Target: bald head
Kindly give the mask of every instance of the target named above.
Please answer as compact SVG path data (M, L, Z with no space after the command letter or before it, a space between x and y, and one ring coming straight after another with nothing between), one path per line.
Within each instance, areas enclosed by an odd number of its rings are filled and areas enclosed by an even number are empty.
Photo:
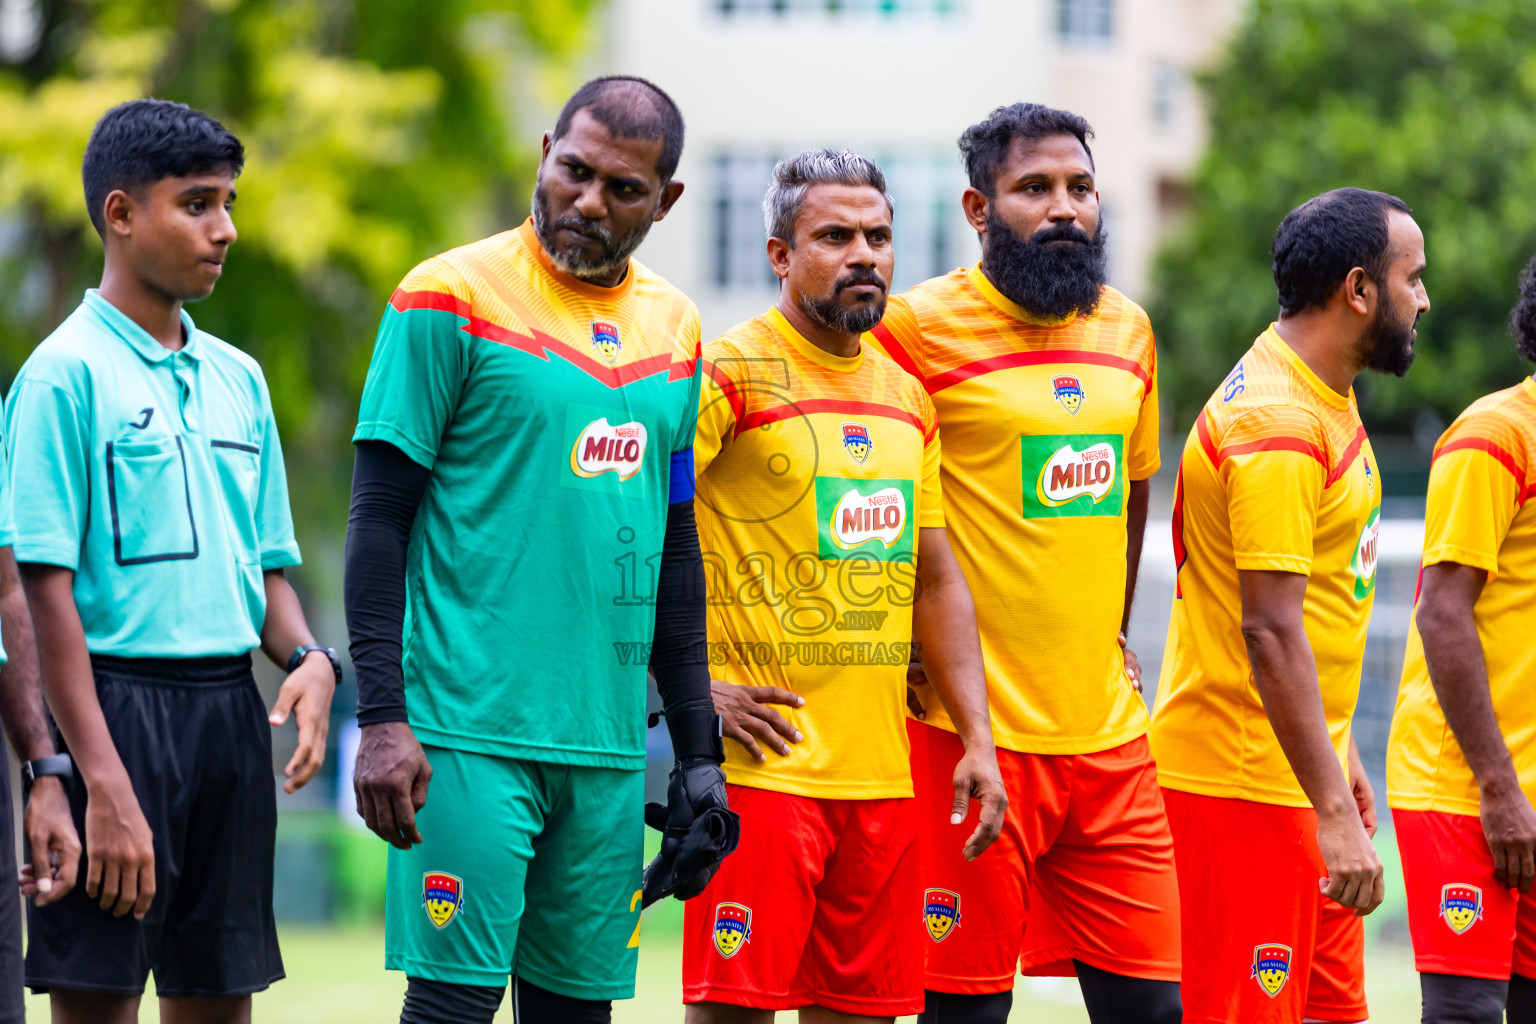
M584 110L614 137L663 142L656 169L662 184L670 181L676 170L683 147L684 123L678 107L663 90L645 79L633 76L604 76L588 82L568 100L559 117L553 132L553 140L560 140L570 129L572 121L578 111Z

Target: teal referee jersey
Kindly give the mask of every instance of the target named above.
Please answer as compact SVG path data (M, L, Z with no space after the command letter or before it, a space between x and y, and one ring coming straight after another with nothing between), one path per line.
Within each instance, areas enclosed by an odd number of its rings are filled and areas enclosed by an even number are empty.
M93 289L70 317L34 350L19 372L5 405L10 492L27 495L15 508L16 559L74 569L74 595L91 653L129 657L200 657L242 654L258 646L265 615L264 570L299 565L281 447L262 370L252 357L196 328L187 312L181 314L187 343L178 351L168 350Z

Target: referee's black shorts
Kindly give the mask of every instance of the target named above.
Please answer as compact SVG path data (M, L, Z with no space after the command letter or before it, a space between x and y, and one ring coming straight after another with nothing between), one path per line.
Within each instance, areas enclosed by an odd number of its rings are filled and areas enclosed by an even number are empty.
M151 969L161 997L226 997L261 991L283 976L272 905L276 804L268 716L251 673L249 656L185 659L131 659L92 655L92 666L105 720L154 838L156 892L146 918L116 917L85 895L86 857L82 855L77 886L58 903L28 909L29 939L25 963L25 983L39 993L53 987L130 995L141 994ZM75 824L85 842L86 787L78 781L69 794Z

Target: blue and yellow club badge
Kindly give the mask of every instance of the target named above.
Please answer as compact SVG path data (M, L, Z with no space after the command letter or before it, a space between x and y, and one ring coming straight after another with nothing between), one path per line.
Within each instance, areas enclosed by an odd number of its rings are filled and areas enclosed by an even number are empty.
M863 464L867 459L872 448L872 443L867 426L861 423L851 422L845 422L841 424L843 436L843 444L846 450L856 463Z
M1286 945L1277 943L1255 946L1252 970L1252 976L1268 996L1272 998L1276 997L1285 985L1289 977L1292 954L1292 948Z
M716 949L722 957L729 959L738 953L751 938L751 928L752 910L744 905L730 902L723 902L717 905L713 936Z
M610 322L599 320L591 320L591 343L603 360L610 365L615 364L622 347L617 326Z
M1481 889L1476 886L1460 883L1452 883L1443 885L1439 914L1451 930L1458 935L1466 933L1483 915L1483 901Z
M437 929L441 930L453 921L464 905L463 881L460 877L444 872L428 872L423 874L423 905L430 920Z
M925 891L924 904L924 921L930 937L936 942L944 941L960 923L960 897L958 893L940 888L930 888Z
M1085 396L1081 380L1078 376L1067 374L1053 376L1052 381L1054 396L1057 402L1070 414L1075 416L1083 403Z

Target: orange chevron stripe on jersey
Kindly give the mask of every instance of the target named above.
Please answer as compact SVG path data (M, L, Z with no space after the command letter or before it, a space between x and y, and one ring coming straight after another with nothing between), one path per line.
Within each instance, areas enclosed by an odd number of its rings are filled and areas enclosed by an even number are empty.
M671 381L690 377L701 349L679 350L676 339L697 337L698 312L686 296L634 260L625 282L616 289L597 288L555 269L537 240L529 220L520 227L443 254L421 264L409 274L389 300L395 312L423 309L453 312L466 320L461 329L476 337L515 348L546 361L552 353L614 390L665 371ZM609 361L594 341L594 322L616 321L618 342Z
M939 478L940 443L933 404L918 382L868 344L854 358L835 357L802 337L775 307L705 346L706 372L695 439L696 509L709 589L709 635L717 677L732 683L778 686L805 695L805 706L779 710L806 737L787 758L767 750L767 761L759 765L736 743L727 744L727 776L735 784L818 798L877 799L912 795L904 707L918 529L945 526Z
M1114 748L1146 732L1146 709L1124 674L1124 659L1116 640L1122 616L1127 543L1126 500L1130 482L1150 477L1159 468L1155 346L1144 311L1110 287L1093 315L1065 321L1042 321L999 293L978 265L925 282L890 300L883 322L870 334L877 345L922 382L938 410L946 450L942 466L949 537L975 597L997 744L1011 750L1042 754L1081 754ZM935 695L923 693L929 723L953 729Z
M1261 335L1201 411L1185 445L1176 490L1173 529L1177 584L1152 730L1153 751L1162 785L1175 790L1291 806L1308 804L1275 737L1254 684L1241 631L1240 570L1276 570L1308 575L1302 618L1311 645L1330 735L1342 760L1347 748L1349 723L1356 702L1367 624L1373 600L1380 515L1380 476L1353 397L1329 389L1272 328Z
M1536 384L1528 378L1519 385L1477 400L1448 428L1436 446L1427 497L1423 566L1452 561L1484 570L1489 576L1473 608L1496 718L1526 794L1536 799L1536 696L1530 684L1536 677L1536 647L1530 640L1536 598L1536 485ZM1401 685L1388 746L1388 796L1393 808L1476 815L1480 812L1480 791L1466 759L1449 727L1430 681L1416 615L1411 621Z

